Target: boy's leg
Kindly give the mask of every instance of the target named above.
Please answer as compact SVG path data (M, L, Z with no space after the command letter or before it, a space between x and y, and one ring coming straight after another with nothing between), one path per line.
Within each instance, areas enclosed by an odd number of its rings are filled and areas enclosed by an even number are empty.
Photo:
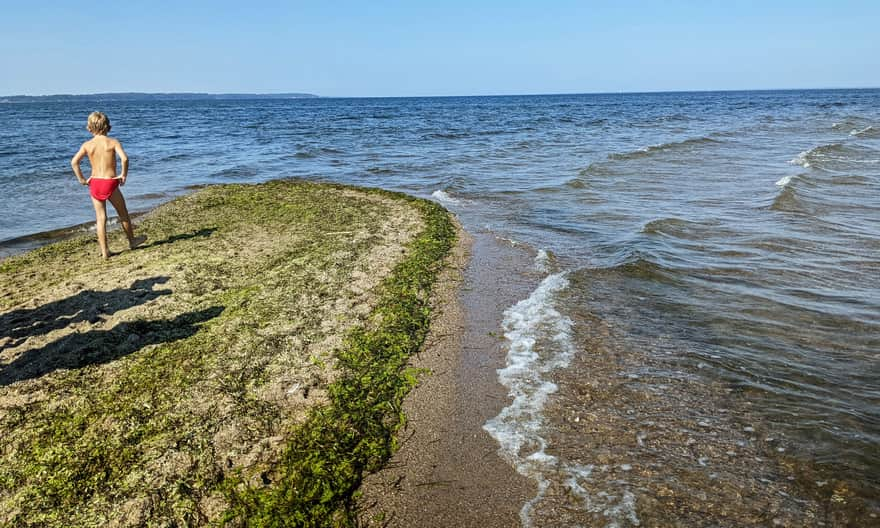
M130 243L134 237L129 215L126 206L124 198L118 188L113 191L113 192L109 198L109 200L117 212L122 227Z
M92 200L96 215L96 228L100 250L103 258L109 258L110 254L109 252L106 231L106 209L105 202L94 198Z
M130 248L133 249L145 241L147 237L134 237L133 229L127 209L123 195L117 187L113 192L109 198L111 203L117 212L122 227L128 239Z

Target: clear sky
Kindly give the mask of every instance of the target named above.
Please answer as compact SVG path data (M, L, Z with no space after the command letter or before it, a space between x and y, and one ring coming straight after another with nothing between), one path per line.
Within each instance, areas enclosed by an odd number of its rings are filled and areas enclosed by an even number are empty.
M697 0L533 1L500 0L271 2L260 0L128 0L108 2L0 0L0 95L113 92L306 92L327 96L459 95L880 86L880 0L778 1Z

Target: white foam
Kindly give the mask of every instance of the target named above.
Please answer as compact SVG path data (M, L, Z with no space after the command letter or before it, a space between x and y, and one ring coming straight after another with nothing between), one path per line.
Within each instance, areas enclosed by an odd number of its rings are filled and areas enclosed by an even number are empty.
M535 258L535 268L540 272L545 273L549 273L549 263L550 259L549 255L547 251L541 248L538 252Z
M635 497L633 493L627 490L623 492L622 496L618 499L612 496L607 497L610 504L603 512L604 516L614 519L624 517L628 520L630 525L639 527L640 523L636 513ZM616 522L611 522L606 528L618 528L619 524Z
M640 526L640 521L636 513L635 496L630 490L627 481L617 480L614 483L622 488L619 492L610 493L606 491L601 491L592 496L588 492L580 483L591 480L593 466L567 465L562 470L569 477L566 481L567 488L576 496L582 499L584 510L603 515L609 521L605 528L615 527L620 528L622 520L626 526ZM631 471L633 467L629 464L621 464L620 469L624 471ZM609 471L609 466L601 466L600 471L605 472Z
M875 138L880 137L880 131L872 126L866 126L865 128L859 129L855 129L850 131L849 135L857 137L871 138Z
M587 511L600 512L610 520L608 526L619 526L620 521L633 527L640 525L635 510L635 498L625 482L616 481L624 488L613 494L602 491L592 497L582 483L592 480L594 466L567 462L547 453L547 442L542 436L544 406L551 395L557 391L557 386L544 377L553 371L568 366L575 352L572 334L572 321L554 308L554 301L559 293L569 286L565 272L547 276L530 296L505 311L502 324L505 337L509 342L505 368L498 370L499 381L507 387L513 402L482 426L499 444L499 455L508 462L521 474L536 481L538 490L536 496L523 505L519 515L524 528L532 528L532 513L552 485L562 485L582 501L582 507Z
M808 157L812 151L808 150L809 151L804 151L799 154L796 157L789 161L789 163L795 165L799 165L805 168L809 168L811 166L809 162Z
M787 186L790 182L793 176L789 175L783 177L774 184L780 187L784 187Z
M452 196L444 190L440 189L433 192L431 196L442 203L459 204L460 200Z
M508 389L513 402L502 410L499 415L489 420L483 427L499 444L499 455L513 465L519 473L536 481L539 489L537 496L524 505L520 513L522 524L527 528L531 526L531 511L544 495L551 482L550 475L556 471L558 460L545 452L546 442L540 435L543 422L542 412L548 397L557 390L557 386L541 376L568 365L575 351L571 334L572 321L558 312L553 306L555 295L569 285L564 273L558 273L546 277L531 295L505 311L502 325L509 344L505 368L498 370L499 381Z

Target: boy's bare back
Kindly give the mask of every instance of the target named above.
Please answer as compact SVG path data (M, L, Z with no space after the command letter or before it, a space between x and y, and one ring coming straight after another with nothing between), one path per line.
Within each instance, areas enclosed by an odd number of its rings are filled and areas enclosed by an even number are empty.
M91 177L103 179L117 177L117 153L123 161L123 175L119 178L125 181L125 161L127 161L127 157L119 141L104 135L98 135L87 141L81 146L80 153L87 155L89 159L91 167Z
M106 115L101 112L91 112L87 122L87 128L94 137L83 144L71 160L71 166L77 179L81 184L89 186L90 194L96 215L96 229L102 256L107 259L110 255L106 231L107 218L105 201L109 200L118 213L120 223L129 241L129 248L133 249L144 242L146 237L135 237L123 195L118 188L125 183L128 170L128 158L119 141L107 136L111 128L110 122ZM90 179L85 178L80 167L81 159L87 155L90 160L91 170ZM117 176L116 165L118 157L121 162L121 175Z

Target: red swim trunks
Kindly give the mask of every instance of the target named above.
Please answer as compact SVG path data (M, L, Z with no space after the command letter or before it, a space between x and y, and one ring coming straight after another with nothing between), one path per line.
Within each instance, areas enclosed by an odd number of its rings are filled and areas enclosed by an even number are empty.
M107 200L118 187L120 180L116 179L93 178L89 180L89 187L91 196L96 199L102 201Z

